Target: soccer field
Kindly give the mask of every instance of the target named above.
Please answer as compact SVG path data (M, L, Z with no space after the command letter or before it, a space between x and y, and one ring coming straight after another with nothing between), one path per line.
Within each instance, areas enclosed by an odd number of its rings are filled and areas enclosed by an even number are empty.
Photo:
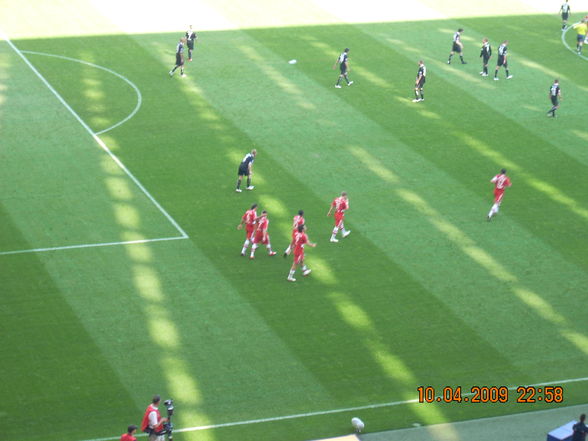
M233 2L226 0L172 1L152 6L125 0L32 0L21 4L0 1L0 367L2 372L1 439L73 441L117 440L129 424L139 424L153 393L175 400L174 439L181 441L303 441L351 433L350 419L358 415L372 432L587 404L588 321L583 318L588 292L588 122L588 52L575 54L576 31L562 31L557 2L500 0L482 5L449 0L420 0L409 5L322 0ZM245 235L235 227L253 202L268 211L274 258L259 248L253 261L239 255ZM419 386L458 389L471 401L472 386L510 387L507 403L417 403ZM310 239L318 245L305 251L311 274L290 284L286 279L292 260L281 256L291 237L292 217L303 208ZM193 62L186 62L186 77L170 76L176 44L191 23L198 34ZM351 236L329 243L333 220L326 215L332 200L344 190L350 195L346 223ZM254 164L253 191L234 192L238 163L253 147L259 152ZM496 218L485 220L493 200L491 178L505 167L512 181ZM562 386L563 398L552 403L540 392L533 403L519 403L518 385ZM508 39L510 79L492 80L498 45ZM334 88L338 73L332 63L348 46L351 87ZM549 86L559 78L563 97L557 118L547 118ZM463 27L464 63L447 64L453 33ZM424 102L412 103L419 59L428 66ZM485 36L493 46L489 77L481 77L480 47ZM572 1L571 26L588 14L588 1Z

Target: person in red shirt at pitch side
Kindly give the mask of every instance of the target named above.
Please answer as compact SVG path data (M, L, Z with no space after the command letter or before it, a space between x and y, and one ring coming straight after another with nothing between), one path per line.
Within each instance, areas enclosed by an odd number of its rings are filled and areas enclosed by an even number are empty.
M293 227L292 234L292 238L293 240L295 235L298 231L298 226L303 225L305 225L304 212L303 210L299 210L297 215L294 216L293 220L292 229ZM284 257L286 257L290 254L291 250L291 243L287 248L284 253Z
M316 244L309 241L307 234L305 233L306 225L301 225L297 227L297 231L290 245L293 250L294 255L294 259L289 274L287 278L288 281L295 282L294 274L297 267L299 264L301 267L303 276L307 276L312 271L304 264L304 246L308 245L315 248Z
M163 432L163 425L169 420L166 418L161 418L158 406L160 402L160 396L156 394L153 398L152 403L146 408L141 425L141 430L149 434L149 441L164 441L164 435L160 433Z
M241 219L241 221L237 227L238 230L242 229L243 225L245 225L246 238L241 252L241 256L245 256L245 254L249 245L253 239L253 233L255 229L255 226L257 219L256 209L258 205L257 204L253 204L250 209L245 212Z
M269 221L266 210L263 210L261 214L258 218L252 242L252 247L250 257L250 259L254 259L255 251L260 243L265 244L268 251L269 256L275 256L277 253L271 249L270 237L268 233Z
M330 216L332 211L334 210L335 227L332 232L332 235L329 242L338 242L336 236L339 230L341 230L343 238L347 237L351 231L346 231L344 225L344 221L345 211L349 209L349 201L346 192L342 192L340 197L334 199L326 216Z
M127 433L121 435L120 441L136 441L135 432L136 434L137 426L135 425L130 425L129 424Z
M494 193L494 203L491 208L490 212L488 213L487 220L490 221L493 216L498 213L501 202L506 188L512 186L511 182L509 178L506 174L506 169L501 169L500 173L493 177L490 181L495 186Z

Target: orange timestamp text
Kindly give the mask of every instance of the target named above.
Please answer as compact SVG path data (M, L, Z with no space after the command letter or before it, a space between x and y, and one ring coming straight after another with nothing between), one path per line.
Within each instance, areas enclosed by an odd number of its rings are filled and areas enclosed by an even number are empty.
M461 386L447 386L437 389L432 386L419 386L417 389L419 403L507 403L514 398L510 394L516 394L516 403L562 403L564 400L564 390L562 386L520 386L516 387L498 386L473 386L469 388L464 388Z

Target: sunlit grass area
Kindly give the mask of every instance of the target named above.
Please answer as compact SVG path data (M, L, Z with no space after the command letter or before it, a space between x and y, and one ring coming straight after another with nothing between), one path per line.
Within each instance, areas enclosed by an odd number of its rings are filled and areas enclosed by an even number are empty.
M502 1L484 4L423 0L405 5L324 0L289 2L172 1L157 7L130 2L59 0L0 5L0 230L0 356L5 388L0 414L8 440L116 440L130 423L138 424L153 393L176 400L175 439L197 441L269 440L302 441L350 433L350 417L361 416L369 433L587 403L584 366L587 357L588 325L580 318L588 287L588 152L586 145L587 62L565 46L575 44L573 32L562 33L557 7L546 1ZM418 386L513 386L563 381L564 402L472 404L416 403ZM235 227L253 202L268 211L274 258L259 250L253 262L239 256L244 234ZM291 238L291 218L303 208L310 238L318 247L306 250L311 275L291 284L285 280L292 260L280 257ZM508 38L512 80L480 77L479 43L487 36L495 49ZM177 41L191 23L199 34L193 61L186 64L187 78L169 77ZM342 190L349 193L348 238L330 244L329 204ZM238 162L252 147L258 150L253 179L255 191L234 192ZM493 222L485 220L492 201L491 177L504 167L513 181ZM332 65L343 48L350 47L351 87L333 88L338 76ZM454 31L463 27L466 65L446 63ZM558 76L564 97L556 119L547 118L549 85ZM417 61L427 64L426 102L412 103ZM586 16L588 4L573 2L573 20ZM449 430L450 439L461 441L460 433Z

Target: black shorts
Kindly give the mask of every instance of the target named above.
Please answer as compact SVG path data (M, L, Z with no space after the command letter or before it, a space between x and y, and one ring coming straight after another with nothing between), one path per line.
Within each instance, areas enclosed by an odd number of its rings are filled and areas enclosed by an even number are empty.
M507 62L504 56L499 56L497 60L497 65L498 67L503 66L506 68L508 67Z
M341 75L345 75L347 72L347 67L343 62L340 66L340 71Z
M569 13L565 12L567 13L562 13L561 16L562 16L562 20L567 20L569 16Z
M579 43L583 43L586 37L586 35L578 34L577 37L577 42Z
M426 81L426 79L424 76L420 78L416 84L416 88L422 89L423 88Z
M190 50L193 50L194 48L194 41L190 39L187 40L187 45Z
M456 43L453 43L452 50L454 52L461 53L462 49L461 46Z
M558 101L558 97L556 96L551 96L551 101L554 106L558 106L559 102Z
M483 64L485 65L489 63L488 62L490 58L490 56L482 56L483 60Z
M176 66L182 66L184 65L183 56L179 54L176 54Z
M248 176L250 175L248 166L246 165L240 165L238 171L238 176Z

